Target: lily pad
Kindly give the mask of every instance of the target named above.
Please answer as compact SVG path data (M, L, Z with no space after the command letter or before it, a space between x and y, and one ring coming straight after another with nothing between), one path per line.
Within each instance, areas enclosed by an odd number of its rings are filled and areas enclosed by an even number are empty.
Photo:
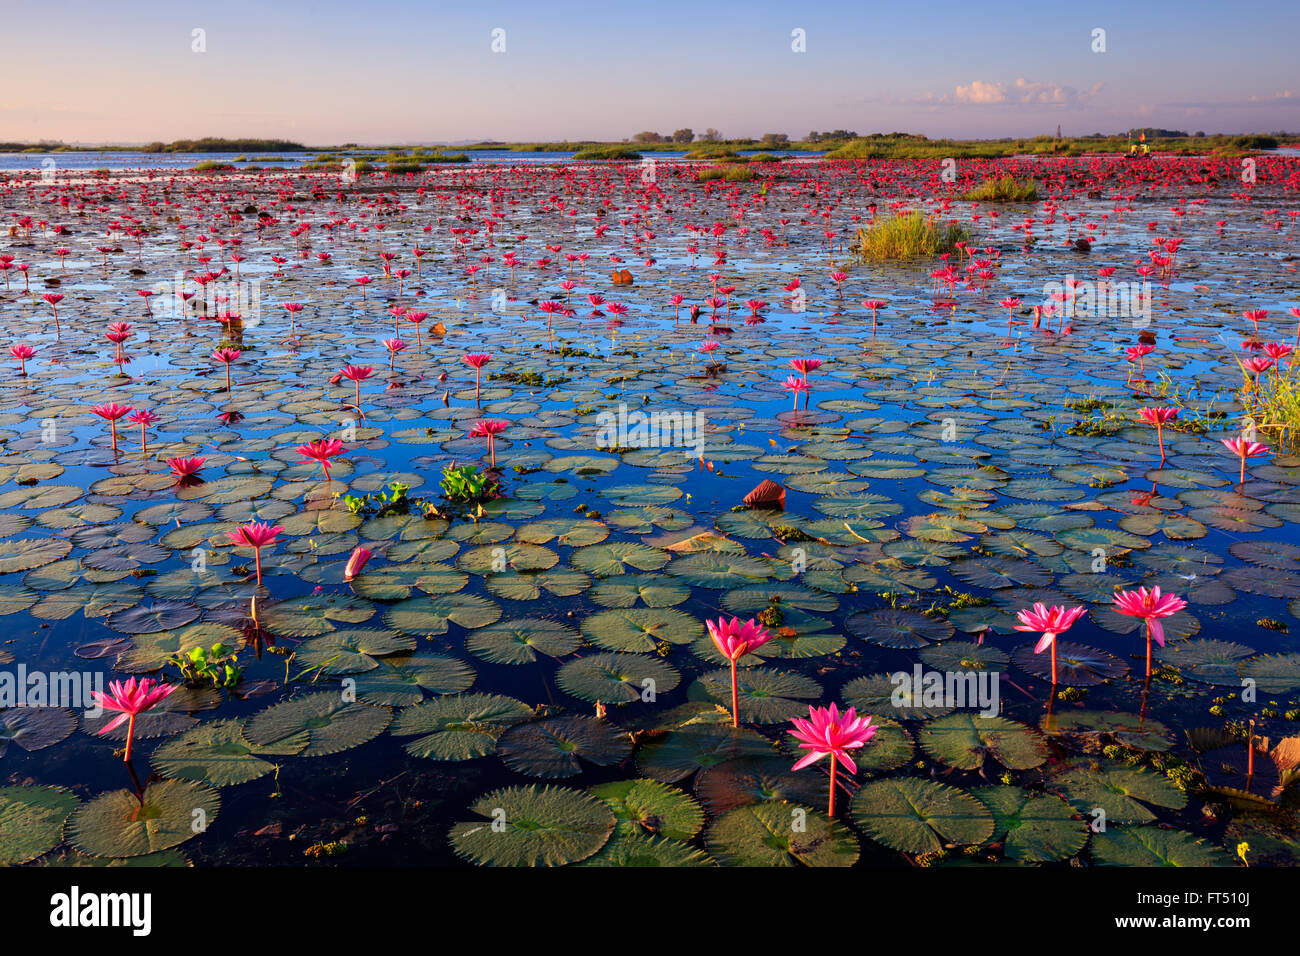
M221 804L219 792L212 788L183 780L163 780L148 783L140 800L131 790L117 790L102 795L78 808L69 819L69 843L91 856L120 858L137 857L174 847L204 832L217 817Z
M915 854L935 852L950 844L981 844L994 834L994 819L988 808L965 791L934 781L915 778L880 779L863 785L852 801L852 815L859 827L874 840L901 852Z
M614 830L616 818L607 805L591 795L572 789L551 786L540 788L535 785L495 790L478 799L471 808L482 820L455 824L449 836L453 849L460 858L482 865L501 866L560 866L586 859L602 848Z

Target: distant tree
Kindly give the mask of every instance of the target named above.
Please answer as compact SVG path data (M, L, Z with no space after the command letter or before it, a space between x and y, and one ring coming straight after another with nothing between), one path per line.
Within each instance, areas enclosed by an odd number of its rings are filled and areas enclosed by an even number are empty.
M810 131L806 137L806 142L815 144L820 142L822 134L816 131Z
M702 137L705 142L717 142L721 140L721 133L716 129L711 127L706 129Z
M675 131L672 135L672 142L680 144L686 144L691 143L694 139L694 133L692 129L688 128L683 128Z
M664 137L659 133L652 131L643 131L636 134L633 138L635 142L645 144L660 143L664 142Z
M768 148L786 145L790 142L787 134L781 133L767 133L760 139L760 145Z

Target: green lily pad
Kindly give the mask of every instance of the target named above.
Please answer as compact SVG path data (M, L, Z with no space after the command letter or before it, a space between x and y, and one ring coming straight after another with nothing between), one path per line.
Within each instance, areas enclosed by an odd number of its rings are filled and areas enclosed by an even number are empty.
M59 787L33 786L0 787L0 866L12 866L26 863L41 856L62 842L65 821L81 802L76 795Z
M581 638L573 628L542 618L515 618L475 631L466 642L466 649L478 657L496 664L528 664L537 661L540 655L551 657L562 657L575 651L581 644Z
M1042 738L1026 725L1001 717L986 717L962 711L929 721L920 730L918 736L921 747L932 758L955 768L970 771L981 769L990 758L1010 770L1024 770L1039 766L1047 760L1047 748Z
M994 833L994 819L988 808L965 791L930 780L914 778L881 779L864 784L852 801L852 815L859 827L874 840L901 852L915 854L935 852L950 844L980 844L989 839Z
M1178 811L1186 805L1187 795L1173 786L1166 777L1143 769L1111 765L1082 764L1065 768L1052 777L1048 784L1054 789L1059 789L1071 804L1087 815L1099 808L1104 811L1107 823L1147 823L1156 818L1146 804Z
M678 841L687 841L693 838L703 825L705 818L704 811L692 797L675 787L653 780L640 779L609 782L591 788L591 792L609 805L618 819L617 832L664 837Z
M649 702L660 693L667 693L676 687L680 679L679 672L659 659L647 655L624 653L606 653L582 657L565 663L556 674L556 682L567 693L582 700L618 705L641 701Z
M318 668L320 673L333 676L362 673L379 667L379 658L395 654L409 653L415 650L416 642L409 637L380 629L357 629L330 633L306 642L297 649L294 663L309 667Z
M91 856L120 858L137 857L174 847L205 832L218 815L221 803L219 792L212 788L182 780L161 780L147 784L141 801L131 790L117 790L102 795L74 810L68 824L70 844Z
M586 859L602 848L614 830L616 818L607 805L589 794L567 788L533 786L495 790L478 799L470 809L483 819L454 825L450 835L453 849L461 858L480 865L503 866L560 866Z
M674 840L641 833L618 830L599 852L576 865L584 867L593 866L620 867L682 867L713 866L717 864L703 852L687 844Z
M358 746L376 737L386 729L393 713L386 707L347 702L341 694L325 692L311 694L276 704L250 717L243 733L249 742L258 747L285 746L305 732L310 742L298 753L305 757L319 757L341 752Z
M816 682L800 674L782 671L769 667L738 669L737 680L740 720L744 723L775 723L806 714L809 701L819 699L823 691ZM729 706L731 701L731 671L727 668L707 673L699 679L698 687L710 700Z
M707 850L721 865L755 867L785 867L802 865L812 867L848 867L856 863L860 850L852 832L844 825L809 807L778 801L770 801L745 805L728 811L710 824L704 835Z
M579 716L567 716L514 726L499 740L498 749L504 763L513 770L533 776L559 778L577 775L583 768L579 759L601 766L609 766L620 762L630 754L632 747L629 736L601 719Z
M309 733L304 731L265 747L250 745L242 733L247 722L242 718L217 720L202 723L158 747L151 756L151 762L159 773L169 778L208 784L217 788L249 782L270 773L275 765L262 756L290 756L300 754L309 744Z
M971 794L985 805L994 816L994 831L990 840L1003 842L1005 857L1023 863L1037 863L1061 860L1074 856L1087 844L1089 830L1086 824L1066 802L1051 794L1034 794L1017 787L1005 786L991 786L974 789Z
M451 761L466 760L495 753L499 737L509 728L534 716L532 709L514 698L491 694L465 694L436 698L403 709L392 724L391 733L400 737L413 736L417 738L406 743L405 748L412 756Z
M1171 867L1201 867L1230 865L1227 856L1220 848L1208 845L1185 832L1153 826L1128 826L1124 827L1110 827L1095 836L1091 852L1097 864L1104 866Z
M608 650L641 653L653 652L661 641L674 644L687 644L699 638L704 633L704 625L696 618L684 612L671 608L621 608L593 613L582 622L583 635L593 643Z

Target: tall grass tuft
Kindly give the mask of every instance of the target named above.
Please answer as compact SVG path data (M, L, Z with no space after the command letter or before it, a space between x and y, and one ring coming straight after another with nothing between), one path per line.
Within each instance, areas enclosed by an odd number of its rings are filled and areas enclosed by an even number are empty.
M994 179L987 179L978 187L964 194L963 199L968 201L989 202L1032 202L1037 200L1037 185L1032 179L1022 182L1009 175L1004 175Z
M954 225L937 225L934 220L917 211L891 217L858 231L856 246L859 256L867 260L886 261L905 260L936 256L954 251L956 243L968 239L970 235L962 227Z
M1244 381L1240 399L1246 411L1246 416L1262 439L1266 436L1280 446L1289 450L1300 448L1300 383L1296 371L1296 363L1289 363L1283 369L1280 365L1259 375L1257 381L1253 373L1243 367Z

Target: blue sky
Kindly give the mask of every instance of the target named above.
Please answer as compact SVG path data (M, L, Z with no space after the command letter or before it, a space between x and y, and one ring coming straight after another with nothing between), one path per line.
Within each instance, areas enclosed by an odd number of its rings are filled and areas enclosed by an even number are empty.
M425 3L378 0L192 3L187 1L6 3L6 53L0 61L0 140L142 141L211 135L282 136L313 144L478 140L621 139L640 131L714 127L731 136L844 128L861 132L902 130L934 136L984 137L1121 130L1137 125L1223 132L1300 130L1300 80L1295 39L1300 33L1300 1L1260 0L1235 5L1203 2L968 2L880 3L873 0L806 2L569 2ZM1093 52L1093 30L1104 29L1106 52ZM504 30L505 51L492 52L494 29ZM795 30L804 30L805 52L792 50ZM206 49L195 53L194 30L202 30Z

